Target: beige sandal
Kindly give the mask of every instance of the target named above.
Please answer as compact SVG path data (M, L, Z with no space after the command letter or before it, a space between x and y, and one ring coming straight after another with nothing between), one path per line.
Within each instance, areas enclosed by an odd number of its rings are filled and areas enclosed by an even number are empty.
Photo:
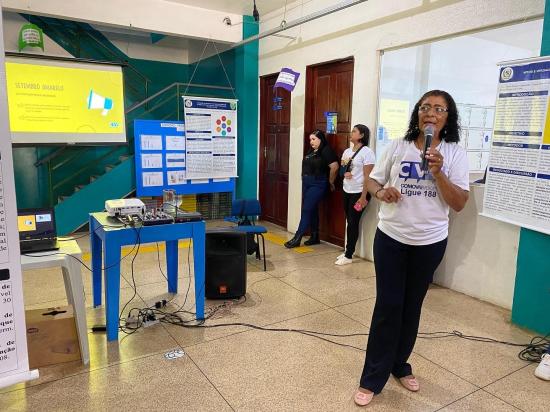
M374 394L373 392L369 393L362 392L361 390L357 390L354 396L354 402L359 406L365 406L367 405L372 401Z
M403 387L410 391L415 392L419 391L419 383L417 379L412 375L410 375L405 377L399 378L399 381Z

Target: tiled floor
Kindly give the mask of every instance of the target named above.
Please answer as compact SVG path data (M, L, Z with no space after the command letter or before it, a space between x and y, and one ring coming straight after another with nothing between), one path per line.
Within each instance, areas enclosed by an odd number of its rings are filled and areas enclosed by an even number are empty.
M231 410L244 411L276 410L285 411L335 411L358 410L352 399L362 367L368 331L376 293L373 264L360 260L350 266L338 267L332 264L341 250L325 244L297 251L284 249L280 240L291 236L279 228L268 224L271 236L267 243L268 271L263 273L262 263L249 256L247 298L245 302L230 302L205 324L210 326L228 323L243 323L277 329L300 329L335 334L360 334L348 337L324 337L346 346L341 346L300 333L281 331L263 331L240 325L190 329L161 323L128 336L121 332L118 342L107 343L104 334L89 334L91 362L87 368L76 362L41 368L39 380L6 389L0 394L0 411L104 411L108 410L219 411ZM517 359L518 348L453 338L431 339L419 337L411 361L422 388L415 394L405 391L393 378L367 409L375 411L550 411L550 384L533 377L534 366ZM453 331L517 342L528 342L532 335L510 324L508 311L434 285L425 301L420 332ZM187 269L188 248L179 250L184 267L180 274L180 294L174 297L166 293L166 282L160 270L155 248L150 248L136 257L134 277L138 292L131 307L144 307L164 298L173 299L170 307L194 310L192 270ZM59 270L34 270L23 274L26 308L40 308L66 304L62 277ZM91 306L91 285L89 273L84 270L88 325L102 323L104 312ZM134 295L129 257L122 262L121 303L125 303ZM175 360L165 359L164 354L173 349L184 349L185 356ZM220 301L208 301L208 307L218 306ZM187 301L184 296L190 281L191 287ZM81 246L85 252L89 248L84 238Z

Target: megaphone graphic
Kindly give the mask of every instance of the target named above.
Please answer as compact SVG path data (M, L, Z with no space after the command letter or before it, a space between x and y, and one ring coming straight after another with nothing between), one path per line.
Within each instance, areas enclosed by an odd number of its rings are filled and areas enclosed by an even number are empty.
M103 109L102 114L103 116L107 115L109 110L111 110L113 106L113 102L111 98L104 97L96 93L91 89L88 98L88 109Z

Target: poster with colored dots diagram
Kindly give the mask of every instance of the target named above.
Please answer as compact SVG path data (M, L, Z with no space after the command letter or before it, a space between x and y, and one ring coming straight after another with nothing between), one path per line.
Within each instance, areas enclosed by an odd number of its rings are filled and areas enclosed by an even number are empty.
M218 178L237 177L237 100L200 97L183 96L186 143L186 178L191 179Z

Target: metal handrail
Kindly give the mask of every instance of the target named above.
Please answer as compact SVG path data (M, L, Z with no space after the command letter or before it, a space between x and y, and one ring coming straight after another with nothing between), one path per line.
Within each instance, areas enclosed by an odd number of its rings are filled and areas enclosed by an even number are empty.
M87 148L83 150L75 150L73 154L67 157L60 162L52 166L50 166L52 171L54 171L58 169L66 164L70 163L73 160L82 156L83 152L87 152ZM83 148L78 148L81 149Z
M88 163L83 167L76 172L69 176L52 186L52 191L60 187L82 173L85 170L87 170L97 165L98 162L108 157L114 153L118 150L124 146L117 146L112 150L98 158L94 159Z
M162 100L154 106L149 109L148 109L142 114L147 114L152 112L158 108L163 106L175 97L175 98L179 98L177 94L178 93L175 93L168 96L168 97Z
M52 191L58 188L69 181L73 179L84 171L90 169L94 165L111 155L123 146L118 146L104 155L100 157L95 159L79 170L51 187ZM79 157L86 152L94 148L91 147L83 151L76 153L66 159L62 162L52 167L50 162L50 171L53 171ZM168 102L175 97L178 98L177 93L171 95L167 98L158 103L153 107L147 110L144 114L150 113ZM169 115L164 118L169 118L172 116ZM49 161L53 160L50 157Z
M152 112L163 106L175 97L177 104L177 116L179 120L179 91L182 86L188 87L224 90L233 90L233 87L221 86L216 86L200 84L175 82L135 105L126 110L124 114L128 114L145 105L146 111L142 114L147 114ZM89 162L77 171L54 185L50 184L50 198L53 198L54 191L61 187L86 171L97 165L98 163L112 155L123 146L117 146L105 154ZM92 148L87 149L74 155L52 168L51 161L55 156L51 156L48 158L50 181L52 171L68 163L78 157ZM146 105L154 99L165 93L175 87L175 94L171 94L167 97L158 102L152 107L147 107ZM165 115L165 120L173 116ZM128 143L133 139L129 136ZM129 124L131 120L127 120L126 123Z
M47 155L43 158L39 160L37 160L34 164L35 167L38 167L48 162L52 159L56 157L62 152L66 150L68 146L64 146L60 148L59 148L53 152Z
M142 101L132 106L125 111L125 115L140 107L146 104L156 97L157 97L163 93L174 87L178 87L183 86L197 88L197 87L209 89L230 90L234 90L234 87L222 86L216 86L203 84L189 83L174 82Z

